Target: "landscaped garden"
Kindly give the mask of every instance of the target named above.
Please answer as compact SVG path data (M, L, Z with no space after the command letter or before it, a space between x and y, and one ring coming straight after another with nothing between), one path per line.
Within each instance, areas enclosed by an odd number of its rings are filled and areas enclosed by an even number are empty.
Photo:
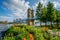
M59 31L57 30L59 29L51 29L47 27L37 27L24 25L15 25L13 26L9 29L7 30L4 37L3 36L3 40L59 40L60 38L60 36L56 35L57 34L53 35L53 32L51 30Z
M4 40L60 40L60 28L59 30L60 26L60 11L59 11L54 7L53 3L49 2L48 2L47 6L43 6L39 1L39 3L36 9L36 20L39 20L40 24L40 26L35 27L35 26L21 25L15 25L10 28L6 31L4 36L3 39ZM41 27L41 22L45 23L44 28L42 25ZM48 27L47 22L50 22L51 24L50 23ZM55 26L56 26L56 27L55 28Z

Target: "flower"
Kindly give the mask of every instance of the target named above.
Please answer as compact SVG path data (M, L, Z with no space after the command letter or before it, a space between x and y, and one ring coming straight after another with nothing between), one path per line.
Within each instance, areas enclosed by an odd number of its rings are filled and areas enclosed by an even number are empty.
M14 28L15 27L18 25L14 24Z
M45 29L45 31L49 30L48 27L45 27L44 31Z
M25 38L23 38L23 40L28 40Z
M31 34L29 34L30 38L30 40L34 40L33 35Z

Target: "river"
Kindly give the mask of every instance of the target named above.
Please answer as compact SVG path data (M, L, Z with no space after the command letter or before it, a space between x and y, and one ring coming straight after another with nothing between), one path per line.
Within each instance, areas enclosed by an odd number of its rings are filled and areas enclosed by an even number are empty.
M12 24L0 24L0 32L5 31L10 28Z
M9 29L12 25L13 24L0 24L0 38L2 37L3 33L1 33ZM0 40L1 40L2 39L0 39Z

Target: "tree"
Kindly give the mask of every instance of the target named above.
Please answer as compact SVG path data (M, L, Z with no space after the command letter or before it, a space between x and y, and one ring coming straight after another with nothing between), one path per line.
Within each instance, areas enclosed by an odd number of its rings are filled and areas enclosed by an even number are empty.
M46 17L47 15L47 19L50 23L51 21L51 27L52 25L53 19L54 21L54 17L53 14L54 16L53 10L54 12L54 7L53 3L49 2L48 1L47 9L47 13Z
M55 21L57 26L58 27L59 27L60 19L60 12L56 10L56 15L57 17Z
M41 19L40 17L41 21L45 23L45 27L46 26L47 18L46 19L47 15L46 17L47 11L47 7L46 7L42 8L42 10Z
M40 25L41 27L41 23L40 19L41 15L42 5L39 1L39 3L36 10L36 18L40 21Z

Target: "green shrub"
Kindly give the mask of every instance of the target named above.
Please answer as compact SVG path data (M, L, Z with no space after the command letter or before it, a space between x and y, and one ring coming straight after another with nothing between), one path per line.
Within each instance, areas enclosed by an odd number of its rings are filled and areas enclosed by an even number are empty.
M5 36L3 40L15 40L15 37L9 37Z
M23 38L27 38L25 39L30 40L29 34L32 34L34 39L35 40L59 40L60 38L59 36L57 36L53 37L53 36L48 34L47 31L44 30L43 27L37 27L24 25L17 25L17 27L12 26L11 28L6 31L4 38L4 40L23 40Z

